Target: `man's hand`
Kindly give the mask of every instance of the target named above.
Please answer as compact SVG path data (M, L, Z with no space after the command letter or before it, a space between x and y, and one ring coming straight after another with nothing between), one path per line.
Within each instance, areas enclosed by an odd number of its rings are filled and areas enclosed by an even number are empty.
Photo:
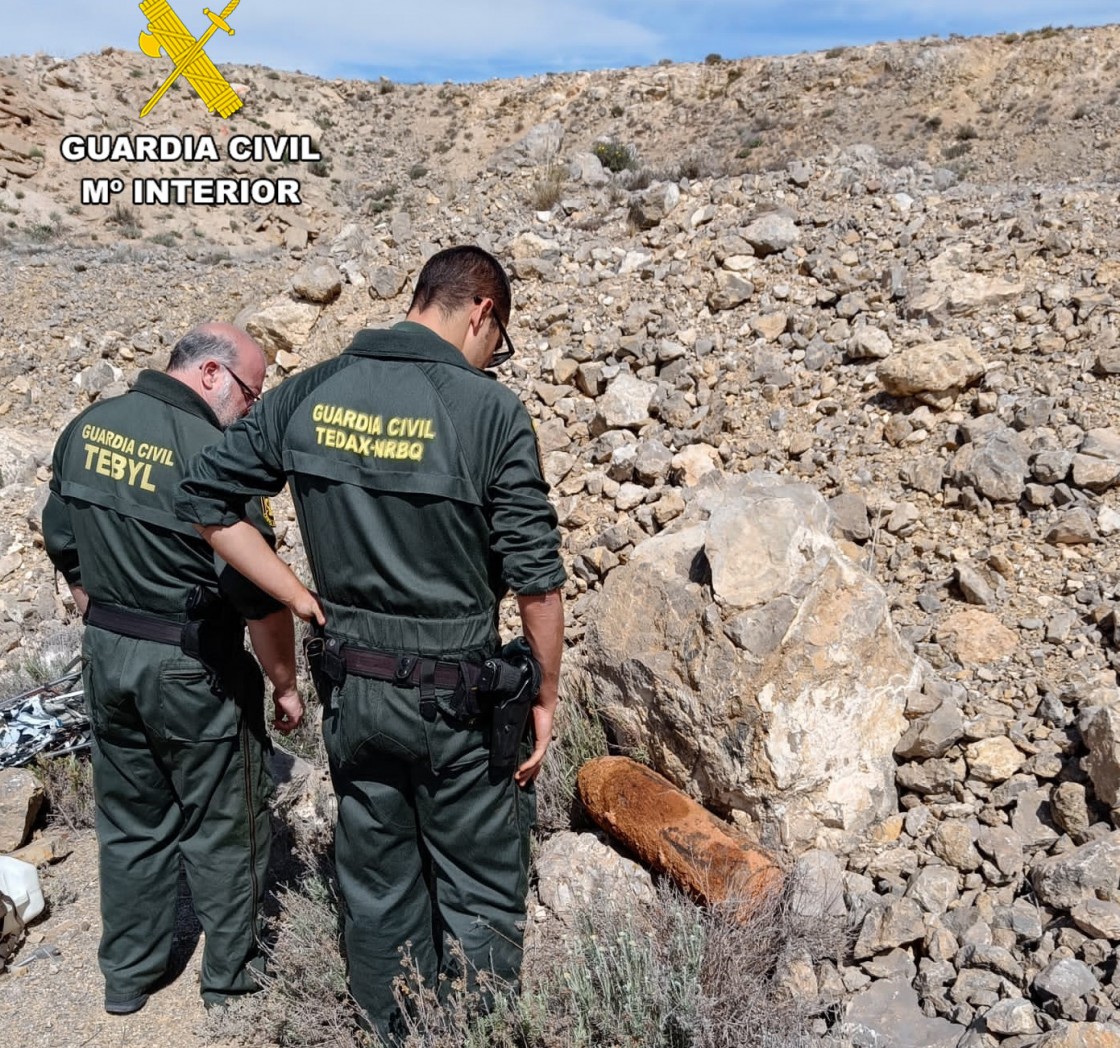
M541 669L540 689L532 710L535 742L533 753L518 769L514 777L519 786L525 787L536 778L552 737L554 713L558 702L559 673L564 640L564 618L562 597L559 589L542 594L516 596L526 638Z
M298 727L302 720L304 707L301 697L296 689L282 691L274 691L273 695L274 713L273 727L284 735L288 734Z
M553 707L534 704L532 711L535 743L533 751L527 760L518 767L514 777L519 786L524 787L535 780L540 771L543 760L552 739Z
M321 602L317 595L300 584L299 589L283 600L286 605L293 615L306 622L314 622L323 627L326 621Z
M286 735L299 724L303 713L303 704L298 692L292 615L286 609L279 609L262 619L248 620L247 624L254 651L273 688L274 717L273 726Z

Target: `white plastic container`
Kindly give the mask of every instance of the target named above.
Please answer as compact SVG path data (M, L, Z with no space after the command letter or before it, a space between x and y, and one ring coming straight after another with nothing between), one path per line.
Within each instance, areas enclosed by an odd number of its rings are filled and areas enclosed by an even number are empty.
M19 930L21 920L25 924L41 913L44 907L44 900L35 866L8 856L0 856L0 892L14 902L16 914L9 913L6 906L1 935L7 936Z

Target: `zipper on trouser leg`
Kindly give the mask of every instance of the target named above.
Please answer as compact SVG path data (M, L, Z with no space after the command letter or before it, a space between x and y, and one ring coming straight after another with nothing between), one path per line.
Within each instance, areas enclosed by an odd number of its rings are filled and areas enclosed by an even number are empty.
M251 894L250 906L251 916L250 929L255 942L258 938L258 907L257 850L257 838L256 815L253 799L252 776L253 772L249 739L249 729L246 717L241 717L240 733L245 789L245 800L248 819L249 841L249 867Z
M254 944L260 944L259 928L260 910L258 897L260 880L257 871L259 843L254 802L252 750L249 725L243 717L238 729L239 749L243 766L244 804L248 827L248 837L249 883L251 894L249 901L250 914L249 931ZM230 985L223 991L203 992L203 998L208 1008L216 1004L222 1004L231 996L238 996L258 988L259 984L252 974L253 962L256 952L251 948L246 954L238 971L229 973L228 978Z

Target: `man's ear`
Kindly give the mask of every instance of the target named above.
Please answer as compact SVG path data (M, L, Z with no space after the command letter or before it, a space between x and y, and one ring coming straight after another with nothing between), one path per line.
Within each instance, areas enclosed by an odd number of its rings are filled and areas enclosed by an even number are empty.
M489 298L483 298L480 302L474 305L470 314L469 323L473 333L477 337L481 334L483 325L486 324L490 313L493 307L493 300Z
M220 364L213 359L204 361L200 366L201 374L201 382L204 389L209 390L215 388L219 383L221 378L220 373L222 369Z

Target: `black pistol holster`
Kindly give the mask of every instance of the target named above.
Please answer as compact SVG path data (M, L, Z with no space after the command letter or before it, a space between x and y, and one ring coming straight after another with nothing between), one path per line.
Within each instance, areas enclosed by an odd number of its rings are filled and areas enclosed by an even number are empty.
M188 621L183 625L180 646L183 653L196 659L212 674L219 676L226 671L239 651L243 650L243 626L240 616L215 591L198 584L189 594L186 606Z
M213 590L198 584L189 594L186 605L188 620L182 627L180 646L183 653L197 660L207 670L212 691L236 702L241 709L250 730L267 752L271 752L272 744L267 732L264 713L265 684L262 672L256 661L244 647L244 621L234 607Z
M541 678L540 667L524 637L518 637L504 646L495 658L483 662L479 683L479 690L488 694L490 708L489 753L489 764L491 772L509 773L516 765L531 710L540 688ZM492 682L489 688L484 688L484 681Z
M347 667L342 653L343 643L338 638L327 636L320 624L312 622L310 626L310 632L303 642L303 647L314 686L321 702L326 704L333 689L342 685L347 677Z

